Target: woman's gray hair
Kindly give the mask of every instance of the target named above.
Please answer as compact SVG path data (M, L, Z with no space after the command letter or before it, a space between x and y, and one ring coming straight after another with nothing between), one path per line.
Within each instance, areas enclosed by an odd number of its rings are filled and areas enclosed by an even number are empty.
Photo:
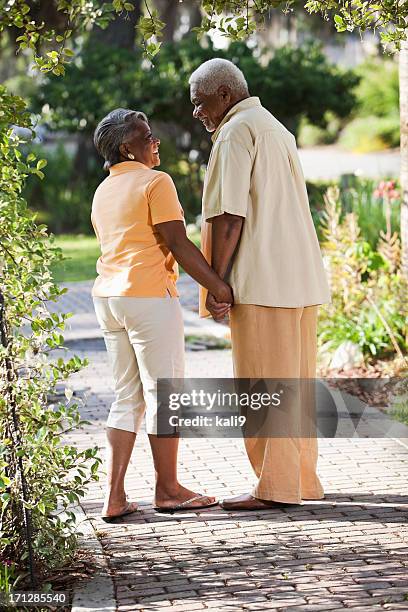
M131 134L135 127L135 121L139 119L148 123L147 117L143 112L130 110L130 109L119 108L112 111L99 122L94 134L94 144L98 152L105 160L104 169L108 170L113 165L120 162L120 145L124 143L127 137Z
M203 63L191 74L189 81L189 85L196 84L200 90L208 94L214 94L221 85L228 86L233 94L240 96L248 96L249 94L247 82L244 75L240 69L229 60L218 58L214 58Z

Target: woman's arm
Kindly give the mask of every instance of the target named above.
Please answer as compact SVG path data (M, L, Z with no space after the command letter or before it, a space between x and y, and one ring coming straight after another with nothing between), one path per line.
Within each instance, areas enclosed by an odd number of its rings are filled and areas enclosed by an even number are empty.
M208 289L209 292L214 295L218 302L224 303L226 311L228 308L225 304L232 304L233 300L232 290L214 271L209 265L198 248L187 238L184 221L170 221L154 225L160 233L166 245L172 253L177 262L182 266L185 271L201 285Z

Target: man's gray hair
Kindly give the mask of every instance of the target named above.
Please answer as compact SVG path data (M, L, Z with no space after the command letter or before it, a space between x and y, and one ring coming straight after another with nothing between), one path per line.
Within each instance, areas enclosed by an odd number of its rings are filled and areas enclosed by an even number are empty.
M130 110L130 109L119 108L112 111L99 122L94 134L94 144L98 152L105 160L104 169L108 169L113 165L120 162L120 145L124 143L135 127L135 120L141 120L148 123L147 117L143 112Z
M229 60L218 58L214 58L203 63L191 74L189 81L189 85L196 84L201 91L210 94L215 94L219 87L223 85L228 86L233 94L244 96L248 96L249 94L247 82L244 75L240 69Z

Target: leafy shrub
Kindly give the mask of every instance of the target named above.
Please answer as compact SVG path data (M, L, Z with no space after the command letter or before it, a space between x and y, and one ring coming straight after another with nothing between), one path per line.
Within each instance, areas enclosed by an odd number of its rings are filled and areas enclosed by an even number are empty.
M400 138L400 123L398 113L384 117L371 116L363 117L358 117L352 120L342 131L339 140L339 144L343 147L349 150L360 153L375 151L399 146Z
M351 120L340 132L341 122L335 117L323 128L307 121L302 120L299 138L300 146L313 146L333 143L339 137L339 144L346 149L361 153L375 151L399 146L400 136L399 111L399 88L398 65L391 59L369 58L354 71L358 80L354 92L356 101Z
M0 87L0 161L2 169L0 176L0 318L0 559L1 563L14 562L17 574L26 574L29 564L37 578L44 578L50 569L61 566L73 555L76 543L75 517L68 507L83 497L88 483L98 479L97 470L100 462L96 447L80 450L65 441L66 433L82 424L78 401L72 401L72 392L66 389L63 399L52 402L51 397L56 395L56 386L60 381L64 385L69 376L87 364L76 356L66 360L58 356L64 341L62 334L67 316L48 312L47 302L56 300L64 291L52 282L51 266L62 258L60 250L55 247L44 226L37 224L22 195L25 180L32 174L42 177L46 161L35 157L32 153L25 157L21 151L21 141L12 130L11 125L31 128L30 117L21 98L8 94L4 87Z
M100 168L98 172L88 174L88 180L75 176L74 161L73 156L60 143L57 147L51 149L40 146L31 146L28 150L40 157L45 156L49 159L47 166L44 170L45 179L40 182L28 182L24 189L24 196L29 203L31 209L36 212L38 221L47 225L51 231L57 233L77 231L87 233L91 233L90 213L93 194L99 181L104 178L104 174Z
M328 350L334 350L347 339L358 345L367 359L385 357L396 354L403 363L403 354L407 348L407 283L402 274L400 266L400 245L395 235L382 234L376 251L361 235L357 215L353 212L342 215L341 205L338 188L332 188L327 191L323 225L325 241L322 245L328 265L328 271L332 294L332 303L321 309L321 315L319 325L319 341Z
M336 142L343 122L337 117L331 113L327 113L326 118L327 123L325 127L319 127L310 123L308 120L304 119L301 121L297 140L299 147L309 147L332 144Z
M358 152L367 152L385 149L399 146L400 138L399 103L399 80L397 63L391 59L370 58L356 69L357 75L361 78L355 90L357 102L352 121L345 127L340 136L339 142L344 148Z
M394 116L398 114L399 106L399 86L398 63L392 59L376 58L370 58L357 67L356 71L361 80L355 90L357 101L357 105L356 112L359 117L367 117L371 116L384 117Z

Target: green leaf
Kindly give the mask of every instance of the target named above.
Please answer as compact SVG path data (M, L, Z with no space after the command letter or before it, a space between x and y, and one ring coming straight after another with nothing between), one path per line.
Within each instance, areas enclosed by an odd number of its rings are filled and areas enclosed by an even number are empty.
M37 166L37 170L40 170L46 166L47 166L47 162L48 163L46 159L40 159L37 163L36 168Z
M11 480L6 476L4 475L0 477L0 488L6 488L11 484Z
M334 19L337 31L340 32L345 31L347 27L342 16L341 16L337 14L334 17Z
M161 47L161 43L151 43L146 47L146 51L149 57L155 57L159 52Z

